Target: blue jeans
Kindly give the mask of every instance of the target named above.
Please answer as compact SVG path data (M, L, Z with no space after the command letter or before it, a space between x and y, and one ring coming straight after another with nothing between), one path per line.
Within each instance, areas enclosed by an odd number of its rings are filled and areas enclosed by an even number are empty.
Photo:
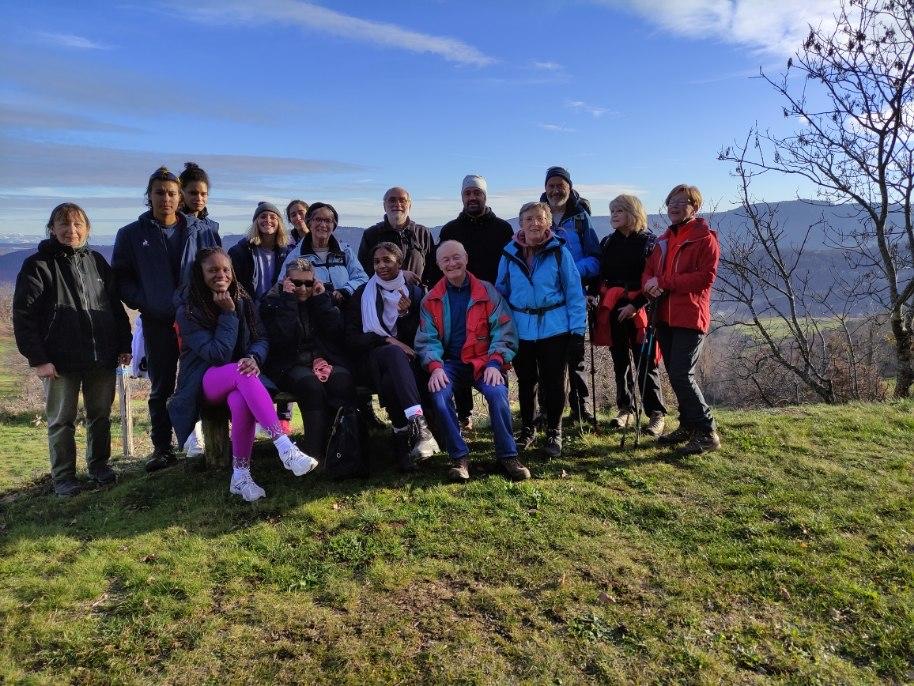
M512 431L512 420L506 384L494 386L485 383L480 376L479 380L473 381L472 366L455 360L444 360L444 370L450 382L441 390L431 394L431 399L436 411L448 454L452 459L457 460L468 455L469 449L461 434L454 399L455 389L474 387L482 393L489 407L490 421L494 436L496 458L501 459L510 459L517 456L517 448Z

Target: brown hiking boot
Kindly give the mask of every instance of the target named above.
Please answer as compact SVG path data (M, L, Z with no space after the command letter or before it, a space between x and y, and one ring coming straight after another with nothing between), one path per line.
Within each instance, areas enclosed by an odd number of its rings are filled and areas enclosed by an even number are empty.
M665 425L665 415L661 412L655 412L650 414L648 425L645 427L644 432L649 435L655 437L661 436Z
M673 445L681 443L685 443L691 440L694 430L688 427L680 425L676 430L668 434L662 435L657 439L657 443L663 445Z
M679 450L683 454L700 454L706 452L716 451L720 446L720 438L715 430L699 429L694 431L690 441Z
M634 416L630 412L623 410L618 413L618 415L609 422L609 428L614 429L622 429L626 427L634 420Z
M500 464L505 473L513 480L516 481L528 480L532 477L529 469L524 466L516 457L509 458L500 460Z
M453 465L448 471L448 477L450 481L459 482L465 482L469 480L470 476L468 468L468 456L464 456L453 461Z

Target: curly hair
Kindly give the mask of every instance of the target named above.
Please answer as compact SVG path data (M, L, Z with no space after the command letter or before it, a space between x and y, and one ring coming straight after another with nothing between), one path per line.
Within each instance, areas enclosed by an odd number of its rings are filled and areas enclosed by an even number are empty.
M193 263L188 288L186 307L187 317L208 329L213 329L217 326L218 318L222 311L213 301L212 292L205 283L203 271L203 263L211 257L218 254L224 256L231 263L231 259L226 251L220 247L207 247L199 250ZM253 300L245 290L238 282L232 266L232 280L228 291L235 303L237 312L243 301L244 319L252 335L256 336L258 332Z

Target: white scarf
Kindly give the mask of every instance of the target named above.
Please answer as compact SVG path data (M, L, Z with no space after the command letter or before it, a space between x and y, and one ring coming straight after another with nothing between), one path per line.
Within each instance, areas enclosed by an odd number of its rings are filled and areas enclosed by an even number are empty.
M371 332L384 337L396 335L396 326L399 315L398 303L403 294L409 295L405 287L405 278L401 270L395 279L388 281L383 281L375 274L366 284L361 301L361 309L364 333ZM383 305L382 320L378 320L377 303L378 292L380 293Z

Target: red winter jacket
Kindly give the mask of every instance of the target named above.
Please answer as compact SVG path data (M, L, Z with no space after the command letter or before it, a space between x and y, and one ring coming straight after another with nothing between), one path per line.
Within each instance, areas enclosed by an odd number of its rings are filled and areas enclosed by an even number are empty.
M682 224L670 227L659 239L646 264L642 279L642 286L655 275L664 292L659 303L658 320L671 326L698 330L706 334L710 324L710 297L711 287L715 279L720 253L716 232L711 230L705 218L696 217Z

